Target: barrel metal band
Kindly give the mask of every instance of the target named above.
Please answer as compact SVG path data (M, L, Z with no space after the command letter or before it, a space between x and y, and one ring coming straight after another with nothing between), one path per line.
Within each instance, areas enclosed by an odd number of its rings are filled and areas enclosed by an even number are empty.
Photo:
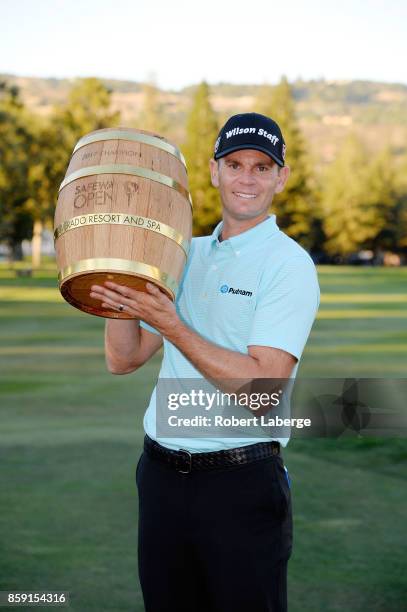
M142 262L116 258L89 258L91 259L80 260L62 268L58 275L58 279L60 284L68 277L74 274L84 272L102 272L100 271L110 272L131 273L155 280L167 287L175 296L178 289L178 285L176 281L173 277L154 266Z
M125 164L111 164L109 165L91 166L79 169L68 175L62 182L58 191L60 191L67 185L75 180L89 176L105 174L125 174L137 176L143 178L149 179L169 187L175 190L188 199L192 208L192 199L187 189L186 189L179 183L170 177L149 169Z
M188 240L184 239L181 233L172 227L162 222L152 218L124 213L98 213L94 214L81 215L70 218L58 225L54 232L54 241L67 232L81 227L95 225L121 225L139 228L161 234L177 243L183 250L186 256L188 256L189 246Z
M86 145L101 141L120 140L138 142L155 147L171 154L181 161L186 168L186 162L184 156L177 148L166 141L151 135L141 133L137 133L121 130L111 130L85 136L79 140L74 149L73 154L79 149Z

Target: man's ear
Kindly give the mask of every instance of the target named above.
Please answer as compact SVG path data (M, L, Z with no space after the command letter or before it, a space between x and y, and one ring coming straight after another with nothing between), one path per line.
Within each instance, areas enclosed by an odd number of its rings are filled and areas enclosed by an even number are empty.
M278 175L278 179L276 187L275 192L278 193L282 192L285 186L290 175L290 168L289 166L285 166L281 168Z
M211 158L210 163L210 167L211 179L212 185L216 188L220 187L219 186L219 175L218 162Z

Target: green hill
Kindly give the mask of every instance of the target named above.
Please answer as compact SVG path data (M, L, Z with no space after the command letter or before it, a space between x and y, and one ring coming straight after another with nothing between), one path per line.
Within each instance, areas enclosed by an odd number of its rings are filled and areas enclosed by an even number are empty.
M321 80L305 81L298 79L292 85L301 127L316 162L329 163L334 157L339 145L350 130L356 131L373 153L387 145L391 146L396 155L406 151L407 131L407 85L359 81L331 81ZM46 117L54 106L64 102L74 79L38 78L23 77L3 74L0 78L18 87L23 100L31 110ZM229 115L250 110L261 85L219 83L212 86L212 103L222 122ZM123 125L135 126L143 104L143 83L108 79L103 82L111 89L114 109L121 110ZM191 86L177 91L161 90L163 108L169 118L169 137L183 145L185 119L195 86Z

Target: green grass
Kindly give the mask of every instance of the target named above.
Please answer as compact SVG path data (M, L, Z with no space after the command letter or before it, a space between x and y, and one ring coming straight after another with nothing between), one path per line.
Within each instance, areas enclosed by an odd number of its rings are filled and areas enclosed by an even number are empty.
M142 417L159 367L160 355L134 374L116 377L106 373L103 350L103 320L80 313L60 300L52 265L28 278L19 278L4 265L0 266L0 448L1 482L0 509L0 590L70 590L72 611L79 612L125 611L143 612L137 574L137 496L134 474L142 443ZM294 439L283 453L292 478L295 525L295 547L289 566L290 612L347 611L394 612L403 610L407 595L405 572L405 528L407 443L404 439L348 438L337 440ZM324 377L404 377L407 370L407 270L324 267L319 269L322 296L320 309L297 376Z

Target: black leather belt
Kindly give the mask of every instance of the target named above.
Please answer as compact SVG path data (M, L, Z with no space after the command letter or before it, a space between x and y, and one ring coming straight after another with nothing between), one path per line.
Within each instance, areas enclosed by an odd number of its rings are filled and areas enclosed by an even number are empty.
M263 442L236 448L213 452L201 453L192 453L184 449L177 451L166 448L150 438L146 435L144 441L144 450L147 455L164 463L173 468L181 473L187 474L193 471L211 470L246 464L280 454L280 443L275 441Z

